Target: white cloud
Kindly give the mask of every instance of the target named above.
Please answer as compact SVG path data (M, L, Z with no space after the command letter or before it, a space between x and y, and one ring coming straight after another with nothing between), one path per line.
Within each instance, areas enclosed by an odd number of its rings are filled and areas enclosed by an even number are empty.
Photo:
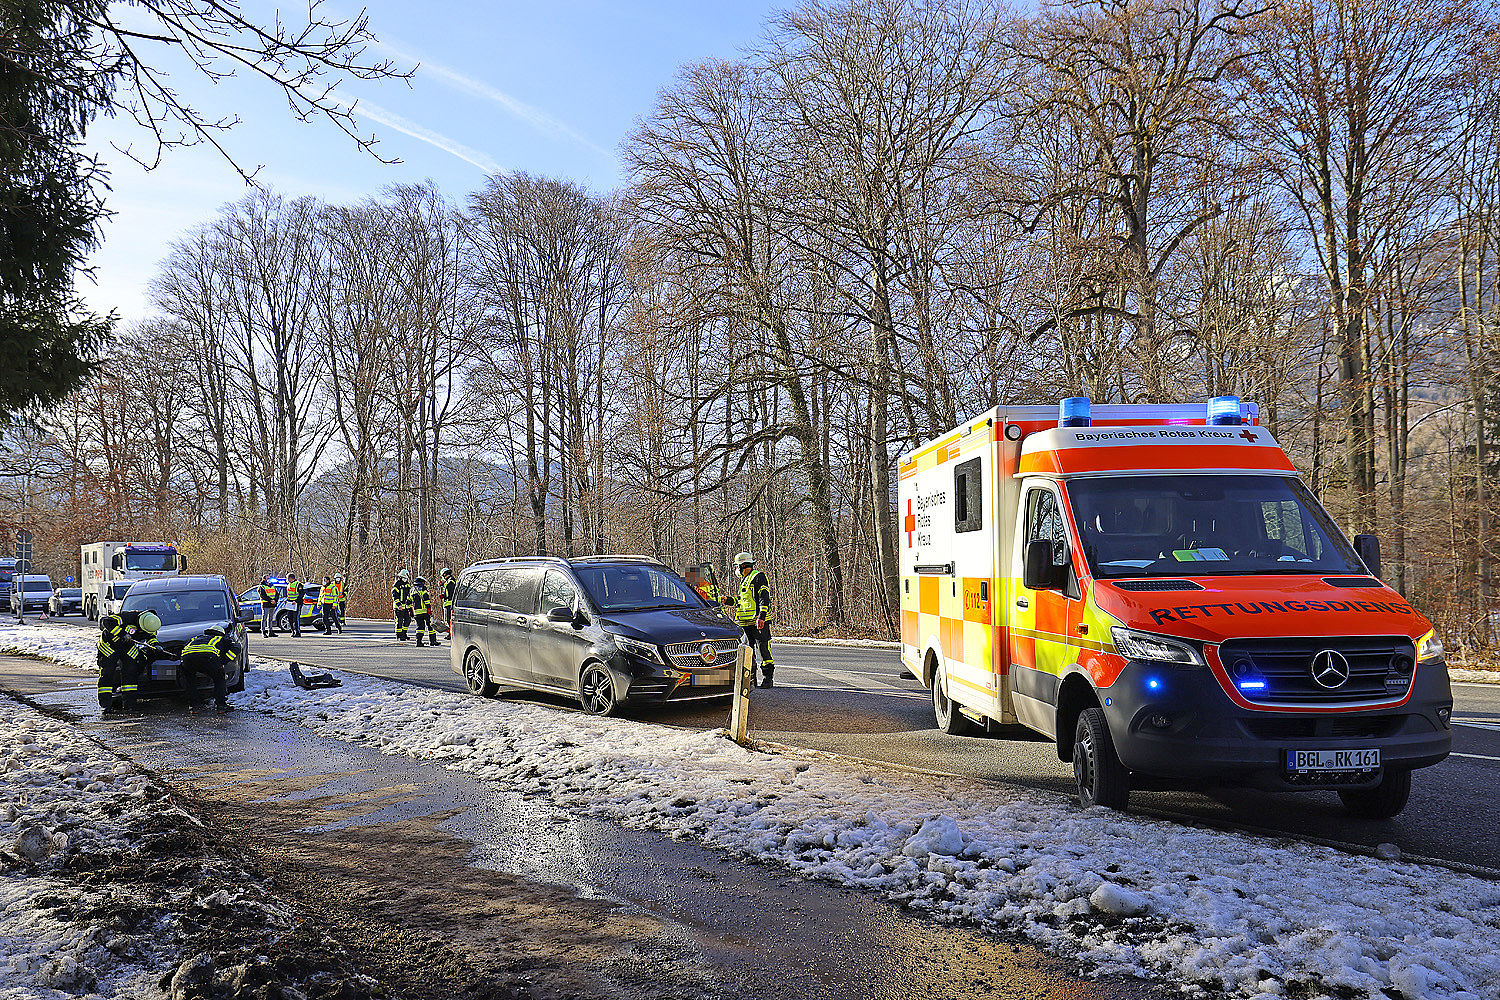
M471 164L487 174L503 173L503 169L497 162L487 155L462 144L442 134L429 129L371 102L361 99L356 102L344 101L340 95L335 100L347 107L357 116L363 117L429 144Z
M564 137L613 161L613 154L564 123L557 120L545 112L506 93L481 80L468 76L442 64L425 61L386 42L377 42L373 46L397 61L412 64L420 63L418 73L428 75L445 83L455 89L499 105L516 117L542 132L555 137Z

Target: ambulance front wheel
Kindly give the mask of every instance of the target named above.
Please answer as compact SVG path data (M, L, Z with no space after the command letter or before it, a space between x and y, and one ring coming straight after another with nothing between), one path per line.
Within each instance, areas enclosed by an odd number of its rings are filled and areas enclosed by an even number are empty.
M969 735L973 730L973 724L949 698L945 670L940 667L933 673L932 692L934 713L938 730L950 735Z
M1117 756L1103 710L1094 706L1081 713L1076 726L1073 762L1081 807L1087 808L1096 805L1117 810L1126 810L1129 796L1128 772Z
M1378 785L1368 789L1340 790L1339 796L1347 811L1354 816L1367 819L1385 819L1393 817L1403 811L1408 801L1411 788L1411 771L1387 769Z

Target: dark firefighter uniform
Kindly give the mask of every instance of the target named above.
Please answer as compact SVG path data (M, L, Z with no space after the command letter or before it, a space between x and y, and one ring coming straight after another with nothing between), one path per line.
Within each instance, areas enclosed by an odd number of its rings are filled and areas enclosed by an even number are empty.
M456 591L456 581L451 572L445 569L443 583L443 600L444 620L451 635L452 616Z
M406 578L398 575L395 580L392 589L392 604L395 623L395 635L398 640L403 642L407 640L407 633L411 617L411 585Z
M774 670L774 661L769 647L770 633L769 621L771 616L769 579L764 571L752 568L749 573L743 575L734 614L735 619L745 633L747 640L758 655L761 678L760 687L771 687Z
M438 646L437 634L432 618L432 603L425 579L418 576L411 592L411 600L412 612L415 618L416 646L422 646L424 634L432 646Z
M96 644L98 665L100 672L97 694L100 707L109 710L118 701L127 712L136 708L140 677L153 661L168 656L151 642L155 630L141 628L141 612L126 612L120 614L103 616L100 620L101 634ZM150 617L148 623L160 624L156 615L146 612Z
M200 675L213 681L216 710L220 712L228 712L233 708L227 702L227 667L243 658L243 649L219 627L213 627L194 638L182 649L182 671L190 700L198 701L197 685L193 675Z

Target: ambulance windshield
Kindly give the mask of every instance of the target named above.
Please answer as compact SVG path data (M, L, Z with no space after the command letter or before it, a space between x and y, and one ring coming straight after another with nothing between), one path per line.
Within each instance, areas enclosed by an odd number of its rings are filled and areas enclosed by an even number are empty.
M1362 574L1366 572L1357 555L1304 485L1295 477L1264 475L1156 475L1070 479L1066 486L1085 556L1095 578L1280 574Z

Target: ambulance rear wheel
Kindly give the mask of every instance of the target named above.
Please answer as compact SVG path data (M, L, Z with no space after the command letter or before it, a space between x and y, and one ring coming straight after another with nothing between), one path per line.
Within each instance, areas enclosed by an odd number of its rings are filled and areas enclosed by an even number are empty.
M1411 789L1411 770L1387 770L1375 788L1340 791L1339 796L1347 811L1353 816L1369 819L1384 819L1394 817L1405 809Z
M949 697L945 670L940 667L934 673L932 687L934 713L938 730L950 735L969 735L973 730L973 724L959 709Z
M1096 805L1117 810L1126 810L1129 796L1128 772L1119 759L1102 709L1094 707L1085 710L1079 717L1076 729L1073 762L1081 807L1087 808Z

